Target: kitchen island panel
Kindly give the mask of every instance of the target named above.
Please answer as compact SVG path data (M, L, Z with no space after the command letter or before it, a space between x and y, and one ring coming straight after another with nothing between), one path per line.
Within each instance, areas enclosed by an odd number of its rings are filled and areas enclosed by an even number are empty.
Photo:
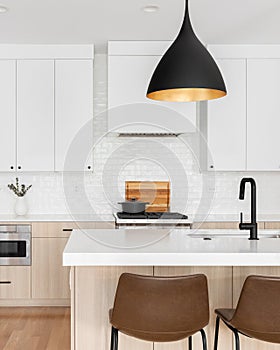
M120 275L125 272L148 275L153 275L153 267L97 267L93 268L89 267L76 267L74 273L75 277L74 288L74 306L74 313L72 312L74 319L72 323L72 331L74 342L74 347L72 346L72 350L90 350L94 349L103 350L108 350L110 346L111 328L108 315L109 309L113 307L115 292ZM120 334L119 339L119 348L122 350L153 350L153 344L149 342L140 341L136 339Z

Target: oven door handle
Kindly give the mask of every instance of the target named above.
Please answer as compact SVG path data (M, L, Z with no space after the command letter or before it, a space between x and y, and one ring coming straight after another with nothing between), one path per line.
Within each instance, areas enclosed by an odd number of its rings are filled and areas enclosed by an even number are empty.
M26 241L26 258L30 258L30 241L28 238Z

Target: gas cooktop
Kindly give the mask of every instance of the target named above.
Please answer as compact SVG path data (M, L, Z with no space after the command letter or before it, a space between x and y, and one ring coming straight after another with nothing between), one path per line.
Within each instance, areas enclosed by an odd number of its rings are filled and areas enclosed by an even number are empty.
M129 219L136 220L134 219L140 220L138 219L151 220L158 220L156 219L165 220L184 220L188 219L188 216L186 215L175 212L145 212L132 214L132 213L119 212L116 214L119 219Z

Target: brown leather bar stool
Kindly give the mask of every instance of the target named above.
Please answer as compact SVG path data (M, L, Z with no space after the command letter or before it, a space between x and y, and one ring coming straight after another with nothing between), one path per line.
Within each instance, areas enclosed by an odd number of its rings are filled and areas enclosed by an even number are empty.
M198 275L174 277L160 277L146 276L124 273L120 277L117 289L113 309L109 311L110 323L112 324L111 343L111 350L118 350L118 331L130 336L146 341L157 342L171 342L189 338L189 350L192 350L192 337L195 333L200 332L202 337L203 346L203 350L207 350L207 342L206 335L203 329L209 322L209 308L207 278L203 275Z
M217 350L218 346L218 339L220 318L234 334L235 338L236 350L240 350L240 346L239 333L252 338L267 342L280 344L280 278L275 277L255 276L249 276L244 283L242 290L236 309L218 309L214 311L217 315L214 346L214 350Z

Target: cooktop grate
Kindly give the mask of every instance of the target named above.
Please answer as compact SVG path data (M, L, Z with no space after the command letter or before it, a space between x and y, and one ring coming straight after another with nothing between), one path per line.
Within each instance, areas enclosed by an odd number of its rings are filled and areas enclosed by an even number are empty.
M147 219L154 220L158 219L165 220L175 220L188 219L188 216L186 215L175 212L148 212L136 213L132 213L118 212L117 214L118 218L123 219Z

